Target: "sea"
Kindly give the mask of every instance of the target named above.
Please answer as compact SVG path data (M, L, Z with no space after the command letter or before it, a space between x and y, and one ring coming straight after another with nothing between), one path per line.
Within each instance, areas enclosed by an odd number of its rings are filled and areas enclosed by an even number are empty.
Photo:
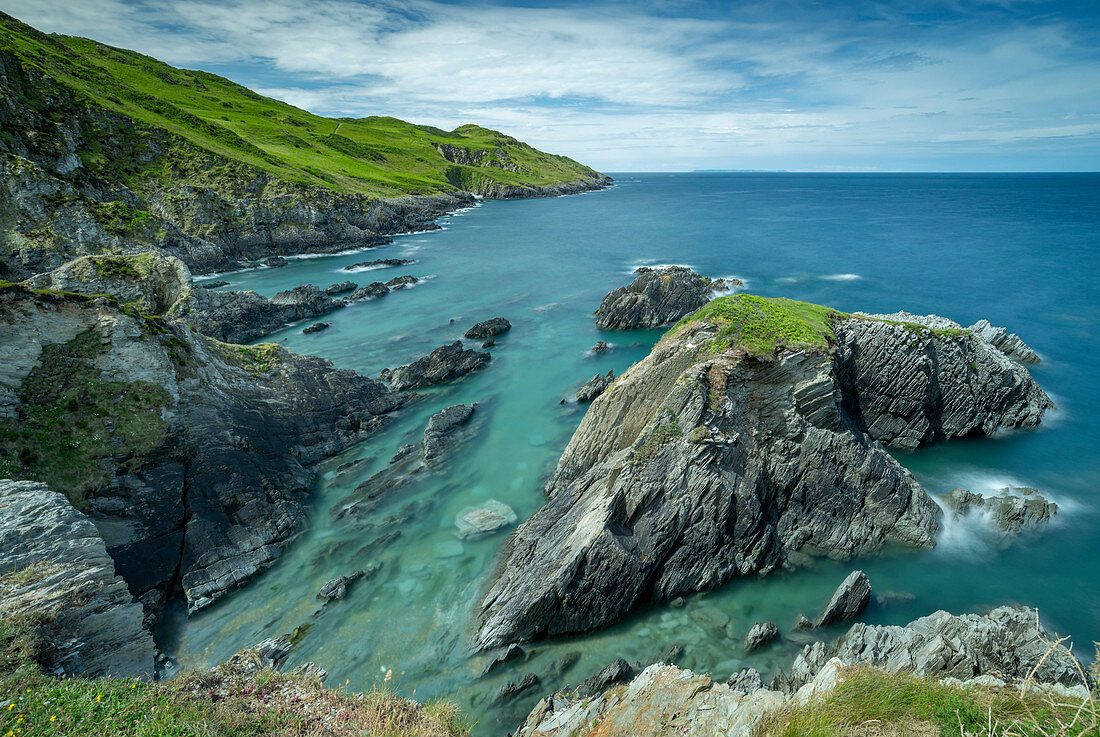
M935 611L980 612L1008 603L1036 607L1049 630L1074 636L1074 653L1091 660L1100 628L1100 174L953 174L619 173L607 190L557 198L483 202L439 220L442 229L396 236L392 244L356 253L290 259L289 265L220 275L234 288L269 295L304 283L369 282L411 273L419 284L324 316L331 328L306 335L299 323L264 339L374 377L455 340L476 322L501 315L514 326L493 345L488 367L459 381L428 390L385 429L318 468L307 527L273 567L244 587L188 619L178 612L167 624L162 639L179 668L207 667L260 640L298 629L300 639L287 665L313 662L329 671L328 685L359 693L385 687L418 700L451 698L466 712L476 736L511 733L541 697L576 684L617 657L649 664L675 644L685 649L680 665L722 679L746 666L770 676L785 668L811 636L790 631L798 614L814 615L845 575L857 567L869 576L876 596L861 620L875 624L902 624ZM473 542L457 537L455 515L493 499L509 505L522 521L544 503L543 486L587 408L570 400L575 389L598 373L621 373L646 355L662 330L601 331L592 314L607 291L629 282L638 267L682 263L707 276L740 278L747 293L812 301L845 311L935 313L967 326L982 318L1016 333L1043 357L1030 371L1057 404L1039 429L939 444L896 456L934 496L961 487L989 494L1007 486L1035 487L1058 503L1060 512L1047 528L1005 541L981 518L945 523L936 548L842 562L821 560L808 567L742 580L677 601L648 604L605 631L535 641L524 655L481 675L488 657L470 649L480 600L513 526ZM418 442L430 415L454 403L479 403L467 438L435 470L417 475L370 514L338 518L355 486L383 468L401 445ZM376 565L380 568L323 609L315 594L327 580ZM746 655L739 640L754 622L771 620L784 632L774 645ZM405 267L349 272L343 267L380 257L416 259ZM538 676L537 686L500 700L501 686L528 673ZM336 467L360 458L356 471L337 478ZM814 635L830 639L845 631L840 626ZM611 350L594 354L596 341L607 341Z

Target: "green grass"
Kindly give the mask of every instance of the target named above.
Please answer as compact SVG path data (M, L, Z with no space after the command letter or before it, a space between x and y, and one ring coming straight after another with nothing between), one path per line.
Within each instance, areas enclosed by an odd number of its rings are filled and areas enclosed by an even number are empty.
M1025 704L1014 689L961 688L942 684L933 679L900 674L890 674L875 668L858 667L848 669L836 690L822 701L805 706L784 708L765 716L754 728L753 737L818 737L890 735L938 736L947 737L960 734L960 722L967 735L989 736L987 728L990 719L1001 726L993 731L994 736L1033 737L1055 734L1071 737L1086 734L1082 726L1063 732L1057 731L1056 716L1067 722L1072 710L1052 708L1037 696L1029 695L1026 703L1032 710L1034 720L1028 714Z
M178 69L147 56L76 37L44 34L0 12L0 50L15 54L25 66L36 68L90 101L133 119L135 127L123 133L133 139L131 147L138 151L149 132L143 125L172 132L202 150L218 154L234 164L261 169L287 182L320 186L340 192L384 196L446 192L457 188L482 189L491 184L536 186L575 181L596 172L568 158L544 153L501 133L469 124L448 132L383 116L335 119L322 117L254 92L227 79L206 72ZM131 181L165 176L163 162L123 161L104 142L110 135L89 128L79 155L86 168ZM196 177L242 176L228 167L213 166L185 150L169 152L170 165L177 172L191 167ZM103 214L112 228L127 230L142 226L142 211L121 209ZM443 157L435 147L446 143L482 156L477 167L457 165ZM34 83L13 91L24 106L46 112L51 103L41 97ZM492 162L505 163L520 171L509 171L487 165ZM13 135L9 130L0 147Z
M846 314L830 308L784 298L766 298L748 294L739 294L715 299L696 312L684 318L669 331L668 335L676 335L688 324L704 322L710 323L720 328L711 347L716 352L736 347L754 355L765 356L772 355L781 350L798 350L825 351L836 341L832 326L834 320L848 318Z
M117 382L104 380L93 361L105 349L96 330L87 330L66 343L45 346L38 363L20 387L20 418L0 420L0 477L33 479L46 483L56 491L64 493L77 508L85 508L87 494L107 482L109 473L97 462L115 458L124 469L128 458L139 459L161 445L168 429L160 413L171 401L163 387L145 381Z

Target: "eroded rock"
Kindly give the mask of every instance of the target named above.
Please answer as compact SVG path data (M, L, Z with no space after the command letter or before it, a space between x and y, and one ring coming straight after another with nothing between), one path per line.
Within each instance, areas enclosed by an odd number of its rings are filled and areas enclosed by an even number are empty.
M606 329L626 329L661 326L673 322L693 312L709 302L715 290L729 288L724 280L715 281L699 275L687 267L673 266L659 269L643 267L634 271L638 275L631 284L616 289L607 294L595 313L597 326Z
M452 344L439 347L427 355L410 364L393 369L386 369L381 372L381 379L390 385L394 391L402 391L432 384L439 384L456 379L484 366L491 358L491 354L463 348L461 341L456 341Z

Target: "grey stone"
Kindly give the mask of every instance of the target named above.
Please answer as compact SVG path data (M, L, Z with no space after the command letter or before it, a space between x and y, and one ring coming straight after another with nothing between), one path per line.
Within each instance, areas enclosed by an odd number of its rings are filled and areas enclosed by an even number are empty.
M575 397L576 401L581 402L589 402L593 400L605 391L615 380L614 371L610 371L605 375L598 374L591 379L576 392Z
M725 282L717 285L709 278L703 277L686 267L675 266L658 269L643 267L635 270L638 275L630 285L618 288L608 293L595 313L597 326L606 329L628 329L646 327L655 327L673 322L695 311L709 302L713 291L717 288L726 288Z
M380 259L356 263L343 267L344 271L356 271L383 268L401 266L416 263L415 259L393 258L388 259Z
M852 619L859 615L870 602L871 594L870 582L862 571L857 570L849 574L830 597L817 621L817 626L825 626Z
M511 329L511 324L507 319L500 317L496 317L485 321L478 323L465 332L464 338L475 340L479 340L502 334Z
M987 512L998 529L1006 533L1019 533L1023 530L1038 528L1050 522L1054 515L1058 513L1058 505L1045 497L1035 489L1026 487L1004 487L998 495L985 496L965 489L957 488L944 497L946 504L956 516L965 516L978 512Z
M526 673L518 679L510 680L500 687L496 695L495 701L503 701L511 698L522 692L527 690L537 685L539 681L537 676L532 673Z
M423 436L421 446L424 460L429 463L441 457L453 443L455 430L468 422L478 405L476 403L469 405L453 405L431 416Z
M779 632L778 628L774 623L768 622L756 622L749 630L743 640L744 651L749 652L770 643L778 636Z
M324 293L330 296L334 296L354 291L358 288L358 284L350 281L345 281L343 282L335 283L324 288Z
M613 685L629 681L635 674L634 668L623 658L619 658L597 672L593 674L580 683L575 690L577 696L589 696L601 694Z
M410 364L394 369L386 369L381 372L381 379L390 385L395 392L450 381L483 367L491 358L490 354L471 350L464 349L460 340L449 345L441 346L427 355Z
M455 524L459 537L465 539L476 539L488 535L516 522L517 516L512 508L505 504L496 500L489 500L479 507L467 507L460 511L456 517Z
M319 332L331 327L332 324L328 322L321 322L310 325L302 330L303 334L310 334Z
M733 690L748 694L752 693L763 688L763 682L760 673L751 667L732 674L731 674L725 683Z
M363 287L356 289L347 299L350 301L358 301L370 299L375 299L384 296L391 291L383 282L374 282Z

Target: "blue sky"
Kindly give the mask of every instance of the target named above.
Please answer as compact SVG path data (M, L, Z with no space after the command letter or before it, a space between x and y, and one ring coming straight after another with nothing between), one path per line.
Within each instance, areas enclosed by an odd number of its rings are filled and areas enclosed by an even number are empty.
M497 128L546 150L567 154L606 171L655 171L726 168L831 171L957 171L1100 170L1100 1L978 0L695 2L690 0L550 2L468 2L460 0L0 0L0 8L43 30L80 35L152 55L176 65L212 71L316 113L343 116L391 115L448 129L470 121Z

